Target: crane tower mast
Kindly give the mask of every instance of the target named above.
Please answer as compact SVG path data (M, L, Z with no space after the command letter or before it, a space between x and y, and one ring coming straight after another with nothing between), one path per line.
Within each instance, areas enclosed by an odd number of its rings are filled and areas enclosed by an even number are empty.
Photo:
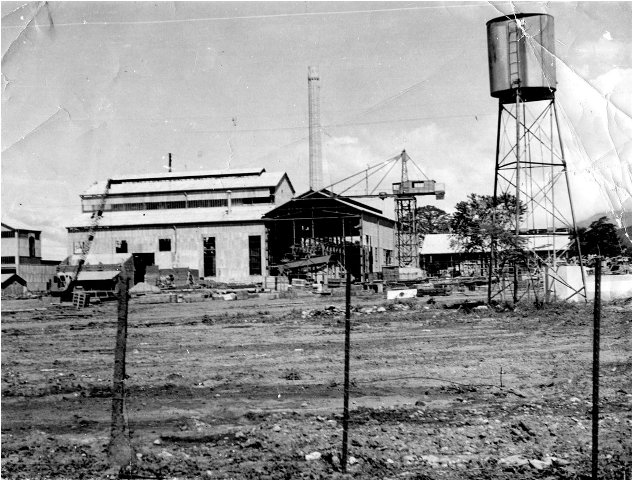
M410 180L408 174L408 155L404 149L401 154L401 182L393 184L393 194L395 198L395 211L397 222L396 242L398 253L398 263L400 267L419 267L419 238L417 228L417 196L424 195L434 195L438 199L444 199L445 191L443 184L439 184L432 180Z

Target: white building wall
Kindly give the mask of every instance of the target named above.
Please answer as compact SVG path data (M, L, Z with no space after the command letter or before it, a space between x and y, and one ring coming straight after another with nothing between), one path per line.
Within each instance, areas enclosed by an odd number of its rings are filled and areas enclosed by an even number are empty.
M284 178L275 193L275 205L280 205L292 199L293 197L293 192L291 189L287 179Z
M1 248L2 256L16 256L18 249L18 243L17 232L15 232L15 237L3 237L1 240ZM12 231L4 227L2 227L2 232Z
M262 275L249 275L249 236L261 236L261 271L265 272L266 267L265 262L266 256L263 248L264 227L262 223L237 223L196 226L162 227L143 227L120 229L112 229L97 231L89 253L100 254L111 254L116 252L117 241L125 240L128 246L127 253L153 253L155 264L162 269L181 267L197 269L204 277L203 237L215 237L216 253L216 276L207 278L222 282L259 282L263 279ZM69 241L68 250L69 255L75 253L73 246L74 242L85 241L88 236L86 232L71 232L68 236ZM160 252L158 240L162 238L171 238L171 252Z
M32 292L42 292L47 290L47 285L54 275L56 270L56 265L28 264L21 264L17 269L17 273L26 281L28 290Z
M373 271L380 271L385 264L385 257L384 250L389 250L392 252L391 256L394 262L397 257L395 250L395 231L392 223L385 220L377 219L369 219L365 218L362 223L362 230L364 237L363 241L365 246L370 246L373 250Z
M632 275L602 275L601 280L601 300L607 301L624 298L629 298L632 294ZM569 297L582 287L581 267L576 265L565 265L558 267L557 271L559 276L568 286L551 278L549 282L555 282L555 290L557 295L557 299L565 299ZM594 274L588 276L587 269L585 269L586 291L586 299L589 301L594 301L595 291L595 278ZM569 300L576 302L583 300L579 295L575 295Z
M36 233L24 232L19 234L18 231L9 229L2 227L2 232L13 231L14 233L14 237L3 237L1 240L1 246L2 256L17 256L28 257L30 256L29 243L29 238L34 238L35 253L34 257L38 257L41 258L41 237L36 239Z

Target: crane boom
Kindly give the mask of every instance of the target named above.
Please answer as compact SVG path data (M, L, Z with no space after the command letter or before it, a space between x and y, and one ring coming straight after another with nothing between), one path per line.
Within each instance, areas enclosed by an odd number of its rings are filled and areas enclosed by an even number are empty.
M79 260L72 279L67 288L61 296L61 300L66 301L71 301L74 288L85 263L93 242L97 230L103 214L111 186L112 180L108 179L97 210L93 215L90 227L88 231L88 237L87 241L83 243Z

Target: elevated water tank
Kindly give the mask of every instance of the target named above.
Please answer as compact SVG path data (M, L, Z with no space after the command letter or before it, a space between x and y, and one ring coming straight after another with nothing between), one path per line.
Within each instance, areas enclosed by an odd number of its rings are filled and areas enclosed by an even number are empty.
M516 94L519 89L521 101L531 101L544 100L553 98L556 87L554 29L554 18L547 14L533 14L525 13L495 18L487 22L488 52L491 96L497 98L503 103L512 103L516 101Z

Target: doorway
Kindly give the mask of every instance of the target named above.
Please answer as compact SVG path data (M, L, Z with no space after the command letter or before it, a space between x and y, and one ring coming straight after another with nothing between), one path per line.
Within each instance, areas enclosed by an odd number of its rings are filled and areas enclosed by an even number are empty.
M215 237L204 237L203 240L203 258L204 268L203 277L216 277L216 256Z
M134 267L134 285L141 282L144 282L145 275L147 266L151 266L155 264L154 253L133 253Z

